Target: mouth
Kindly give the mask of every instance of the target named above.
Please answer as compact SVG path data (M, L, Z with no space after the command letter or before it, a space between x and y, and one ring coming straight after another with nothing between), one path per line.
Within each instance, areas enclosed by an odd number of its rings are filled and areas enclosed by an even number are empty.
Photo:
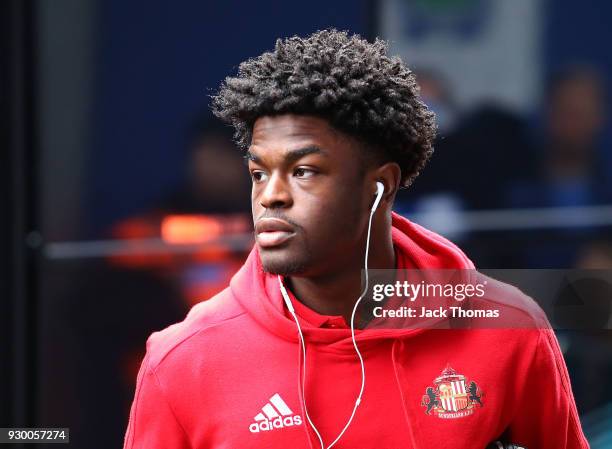
M282 220L274 218L261 218L255 226L256 240L260 248L273 248L283 244L295 236L295 232L293 226Z
M273 231L271 232L264 232L257 234L256 238L257 242L261 248L270 248L274 247L279 246L287 241L293 237L296 234L283 231Z

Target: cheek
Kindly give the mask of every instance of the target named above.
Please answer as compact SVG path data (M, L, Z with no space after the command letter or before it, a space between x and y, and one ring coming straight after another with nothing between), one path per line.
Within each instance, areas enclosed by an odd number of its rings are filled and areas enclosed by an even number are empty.
M354 180L350 179L350 182L339 183L339 187L336 191L334 208L337 212L337 220L340 222L352 222L356 227L358 223L353 223L367 213L364 204L362 204L362 192L355 185Z
M309 239L313 237L317 240L308 242L316 246L326 245L335 246L341 242L353 241L359 233L362 212L359 197L353 190L346 192L339 190L324 196L315 199L303 198L302 206L296 209L301 210L300 214L304 223L309 223L307 228Z
M262 214L264 209L257 198L259 191L258 187L253 183L251 181L251 205L253 216L254 219Z

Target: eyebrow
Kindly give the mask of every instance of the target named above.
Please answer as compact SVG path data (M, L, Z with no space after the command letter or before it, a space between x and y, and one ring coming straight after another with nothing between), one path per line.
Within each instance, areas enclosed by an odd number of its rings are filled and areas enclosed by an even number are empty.
M326 151L315 145L305 147L301 148L287 151L284 155L284 163L289 164L294 162L308 155L313 154L319 154L323 156L328 156L328 153ZM246 161L250 160L256 163L260 164L262 163L261 158L254 154L248 149L244 157Z

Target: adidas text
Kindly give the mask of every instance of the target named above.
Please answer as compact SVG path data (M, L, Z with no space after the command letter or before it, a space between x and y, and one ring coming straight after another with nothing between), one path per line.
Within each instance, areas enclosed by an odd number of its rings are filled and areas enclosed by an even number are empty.
M253 423L249 426L249 430L253 433L281 428L291 426L297 425L301 425L302 421L301 416L297 415L293 416L279 417L272 420L266 420L261 422L257 422Z

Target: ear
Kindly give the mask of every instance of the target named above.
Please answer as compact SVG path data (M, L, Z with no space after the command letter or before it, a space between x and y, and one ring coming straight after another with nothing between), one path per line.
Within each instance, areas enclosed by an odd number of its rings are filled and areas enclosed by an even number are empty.
M380 209L383 205L388 206L392 206L394 200L400 184L401 176L401 169L396 162L388 162L378 167L372 171L371 175L373 186L377 182L381 182L384 187L384 193L381 199L379 207Z

